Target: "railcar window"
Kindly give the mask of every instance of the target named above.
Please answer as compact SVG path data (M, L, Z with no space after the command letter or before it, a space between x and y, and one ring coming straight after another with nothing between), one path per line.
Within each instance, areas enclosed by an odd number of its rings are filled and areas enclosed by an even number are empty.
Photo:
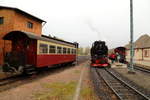
M57 49L57 53L60 54L62 53L62 47L59 47L58 45Z
M44 53L48 53L48 45L46 44L40 44L39 47L39 53L43 54Z
M74 49L71 49L71 54L74 54Z
M70 54L70 48L68 48L67 53Z
M76 54L76 49L74 49L74 54Z
M56 47L52 45L50 45L49 48L49 53L56 53Z
M0 17L0 24L3 24L4 22L4 17Z
M67 52L67 48L63 48L63 54L66 54Z

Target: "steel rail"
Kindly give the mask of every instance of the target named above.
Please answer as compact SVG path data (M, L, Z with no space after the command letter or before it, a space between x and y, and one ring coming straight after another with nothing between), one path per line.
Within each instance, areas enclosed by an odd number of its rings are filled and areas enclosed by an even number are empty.
M109 84L102 76L98 71L97 69L96 71L97 75L103 79L103 80L107 85L115 94L118 98L118 99L122 100L124 99L120 96L118 94Z
M150 74L150 70L136 65L134 65L134 68L137 70L139 70Z
M142 71L148 73L150 73L150 69L148 69L141 66L143 65L134 64L133 67L134 65L134 69ZM130 65L129 61L128 63L128 67Z
M141 96L146 100L150 100L150 98L148 97L144 94L139 91L127 83L121 79L119 78L110 71L107 69L105 69L107 72L119 81L134 91Z

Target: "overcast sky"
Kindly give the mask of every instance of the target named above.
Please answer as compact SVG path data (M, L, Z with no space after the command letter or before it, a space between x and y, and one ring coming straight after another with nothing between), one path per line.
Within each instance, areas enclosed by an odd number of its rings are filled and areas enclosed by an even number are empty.
M128 43L130 39L130 17L129 8L130 0L0 0L0 5L5 6L7 6L16 7L36 16L48 22L46 24L43 28L43 34L47 35L50 34L71 42L76 41L80 43L80 46L91 46L92 42L96 40L105 40L109 48L113 48L115 47L124 45ZM144 34L149 34L150 36L150 0L133 0L134 2L134 40L135 40L139 37Z

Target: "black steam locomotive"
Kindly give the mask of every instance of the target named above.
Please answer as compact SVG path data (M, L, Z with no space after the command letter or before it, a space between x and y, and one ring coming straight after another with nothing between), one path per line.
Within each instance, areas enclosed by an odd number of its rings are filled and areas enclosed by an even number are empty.
M108 56L107 58L108 54L108 48L106 44L105 45L105 41L96 41L92 44L91 53L91 66L94 67L110 67L110 65L108 61Z

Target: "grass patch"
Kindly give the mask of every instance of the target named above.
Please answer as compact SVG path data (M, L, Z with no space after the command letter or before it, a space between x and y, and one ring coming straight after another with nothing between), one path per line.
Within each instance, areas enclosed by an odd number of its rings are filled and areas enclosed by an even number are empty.
M93 88L87 87L85 89L84 87L81 91L81 96L82 100L97 100L97 98L96 98L93 90L91 89Z
M75 82L64 83L62 82L58 83L57 81L57 83L47 84L42 85L45 86L43 87L49 89L49 91L44 93L42 92L43 93L39 93L35 94L35 98L38 100L72 100L76 87L77 83Z
M74 73L78 73L77 74L81 72L80 70L75 70Z

